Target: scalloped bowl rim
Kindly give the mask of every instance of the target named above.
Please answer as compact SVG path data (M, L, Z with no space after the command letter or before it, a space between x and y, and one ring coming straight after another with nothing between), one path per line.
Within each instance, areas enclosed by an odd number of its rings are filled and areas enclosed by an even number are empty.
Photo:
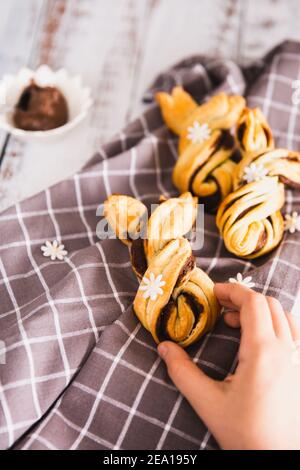
M81 111L69 121L63 125L53 129L42 131L44 130L33 131L21 129L16 127L10 123L7 116L8 112L0 112L0 128L16 136L25 138L29 137L41 139L61 135L69 131L78 125L87 115L92 105L93 101L90 95L90 88L81 85L82 92L86 93L87 98L82 107ZM0 83L5 80L6 77L17 77L22 70L26 69L34 74L42 67L47 67L50 73L56 74L63 71L71 81L79 78L81 84L81 77L78 75L70 76L64 67L55 71L48 66L42 65L35 70L30 69L26 67L22 67L16 74L5 74L0 81Z

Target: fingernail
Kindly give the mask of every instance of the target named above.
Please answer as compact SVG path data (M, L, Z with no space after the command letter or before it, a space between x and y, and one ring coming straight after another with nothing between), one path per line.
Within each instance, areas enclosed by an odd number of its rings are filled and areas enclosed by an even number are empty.
M166 357L168 348L166 344L162 343L161 342L158 346L157 351L158 349L158 353L162 359L166 359L164 358Z

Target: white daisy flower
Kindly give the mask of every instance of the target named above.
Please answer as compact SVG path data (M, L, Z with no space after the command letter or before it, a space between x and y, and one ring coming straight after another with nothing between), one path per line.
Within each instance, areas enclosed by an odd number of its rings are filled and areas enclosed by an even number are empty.
M149 278L145 277L142 279L143 285L141 284L140 286L140 290L145 291L143 295L144 298L146 299L150 297L151 300L156 300L157 296L163 294L163 290L160 288L165 285L165 281L162 280L162 274L159 274L155 279L155 275L151 272Z
M236 278L229 278L229 282L232 283L237 283L245 286L249 288L251 288L255 287L255 283L253 282L252 281L252 277L250 276L248 276L243 279L243 275L240 273L239 272L236 276Z
M43 251L43 256L48 257L50 257L52 261L57 260L55 259L62 260L63 260L66 255L68 254L67 250L64 249L64 245L63 244L59 244L57 240L55 240L51 242L47 240L45 243L45 245L41 246L41 250Z
M190 125L187 129L188 133L186 137L194 143L202 143L209 138L211 134L211 130L206 122L200 126L199 122L195 121L191 127Z
M295 233L295 231L300 231L300 215L295 211L291 213L293 214L285 214L285 230L290 232L291 233Z
M263 165L260 164L258 165L254 163L251 163L250 166L246 167L244 170L244 174L243 179L248 183L250 183L256 181L256 182L261 180L265 178L267 174L267 170L265 169Z

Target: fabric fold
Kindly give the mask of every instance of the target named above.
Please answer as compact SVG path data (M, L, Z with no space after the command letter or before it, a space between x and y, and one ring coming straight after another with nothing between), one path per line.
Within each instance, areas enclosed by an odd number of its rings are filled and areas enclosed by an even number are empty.
M97 225L100 221L98 206L112 193L126 194L142 201L148 208L163 195L167 198L178 194L170 176L177 158L177 137L165 128L157 106L153 102L143 115L129 125L118 135L102 147L81 172L0 214L0 347L7 364L0 364L0 448L42 449L218 449L215 439L168 379L165 367L157 355L154 340L137 320L132 311L132 303L138 284L132 270L127 247L115 239L100 240L97 236ZM244 94L248 107L260 107L271 127L277 147L300 150L300 129L299 108L293 101L293 82L298 79L300 64L300 43L286 42L274 49L260 62L243 69L230 60L195 57L183 61L159 76L145 96L149 103L157 91L169 91L176 84L183 85L198 102L218 93ZM283 241L276 251L257 260L242 260L227 251L216 227L215 215L205 214L203 231L204 241L203 247L194 251L197 265L215 281L225 281L241 272L243 277L251 276L257 290L280 299L287 311L293 308L299 288L300 238L299 232L285 234ZM221 318L213 331L188 349L197 364L213 377L221 379L236 368L239 332L227 327ZM64 261L52 261L42 255L41 246L55 239L64 244L68 253ZM287 189L284 213L300 212L300 196L297 190Z

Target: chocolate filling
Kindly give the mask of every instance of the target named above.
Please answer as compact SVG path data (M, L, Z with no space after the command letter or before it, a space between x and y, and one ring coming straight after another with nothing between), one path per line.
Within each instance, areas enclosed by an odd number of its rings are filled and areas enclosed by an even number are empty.
M225 149L225 150L232 149L234 146L234 139L231 133L227 130L222 130L220 137L217 140L214 145L215 145L215 151L219 150L221 147Z
M139 238L137 239L132 241L130 253L131 255L131 262L136 272L139 277L143 277L143 276L147 269L147 262L145 254L144 247L143 239Z
M243 139L246 128L246 124L243 122L239 127L237 131L237 136L241 147L245 150L244 144L243 143ZM272 137L270 132L269 129L263 126L262 127L264 132L267 140L267 144L268 146Z
M283 158L289 161L299 162L300 164L300 160L298 156L289 155L291 156L283 157Z
M24 89L14 110L13 119L15 126L21 129L33 131L44 131L53 129L64 125L68 120L68 106L65 98L58 88L49 86L43 87L38 86L32 79L30 84Z
M183 294L185 297L190 307L193 312L195 320L192 328L193 330L199 320L200 316L204 309L202 304L199 303L197 299L193 296L189 294Z
M265 133L267 141L267 142L268 147L272 138L272 136L271 132L267 127L263 127L263 129Z
M239 149L235 149L232 154L230 158L233 162L238 163L241 161L242 157L241 152L240 153Z
M195 194L193 190L193 184L196 177L199 172L207 163L212 156L221 148L225 150L232 149L234 148L234 141L233 137L228 130L223 130L220 136L217 140L212 146L212 152L204 163L195 169L195 170L191 176L189 183L189 191L193 194ZM214 212L218 207L220 203L221 199L221 192L217 181L212 175L208 175L206 182L209 179L214 179L217 185L218 189L213 195L201 198L201 202L205 203L205 209L209 212ZM224 163L223 161L211 171L213 171Z
M160 342L166 340L170 339L166 329L167 322L172 311L176 306L176 304L174 300L170 300L163 308L160 313L156 326L156 333L158 338Z
M253 252L253 254L257 253L259 250L263 248L266 242L267 238L267 233L265 229L260 235L260 236L255 249Z
M241 147L244 149L243 139L245 130L246 128L246 124L243 122L239 127L237 132L237 136Z
M215 213L222 199L220 186L219 185L218 181L212 176L210 176L210 179L214 180L217 187L217 192L216 190L214 194L207 196L201 197L201 201L205 206L206 211L210 213Z
M178 286L183 278L187 275L186 274L193 270L195 266L195 260L193 255L191 255L186 261L179 274L176 285Z
M284 176L280 175L279 176L279 180L284 184L292 188L296 189L300 189L300 182L298 183L294 181L290 180Z
M156 329L156 333L158 338L160 342L166 340L170 339L170 338L167 332L167 323L170 315L172 311L176 306L175 302L172 298L161 311L157 322ZM203 305L199 303L195 297L186 293L180 294L184 296L192 311L195 319L192 329L193 330L197 324L199 320L200 316L203 311Z

